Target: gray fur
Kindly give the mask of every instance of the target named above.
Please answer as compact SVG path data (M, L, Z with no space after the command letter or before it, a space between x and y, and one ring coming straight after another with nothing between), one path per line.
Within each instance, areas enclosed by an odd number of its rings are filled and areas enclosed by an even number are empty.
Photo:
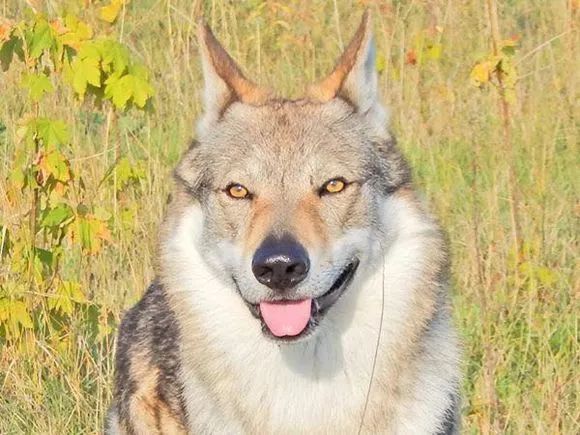
M451 319L447 292L449 259L445 237L413 191L410 170L386 125L386 116L379 99L369 19L367 15L334 72L311 92L311 97L293 101L273 98L245 78L205 25L200 27L200 41L205 77L205 111L198 126L198 135L175 170L175 191L161 231L157 278L140 302L126 314L120 329L116 362L115 401L109 416L107 433L363 433L406 433L451 434L459 431L459 350ZM276 299L272 290L257 282L250 268L253 253L265 238L287 233L304 245L312 263L307 277L293 289L292 298L316 300L326 294L354 258L359 266L347 288L322 318L312 322L313 332L291 344L271 341L261 333L263 324L256 316L255 305ZM338 176L346 182L344 191L330 195L320 194L325 182ZM226 190L231 183L241 183L249 193L246 199L233 199Z

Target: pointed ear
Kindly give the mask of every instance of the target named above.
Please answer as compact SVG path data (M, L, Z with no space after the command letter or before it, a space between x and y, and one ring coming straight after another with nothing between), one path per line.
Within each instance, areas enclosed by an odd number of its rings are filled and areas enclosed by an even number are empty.
M202 132L219 119L231 104L237 101L252 105L261 105L271 96L269 92L246 79L238 66L215 37L208 25L200 21L198 27L198 40L204 78L204 113L200 121L199 128Z
M366 10L362 17L362 21L353 38L339 60L331 74L319 83L309 89L309 96L321 102L326 102L338 97L345 100L355 108L357 112L366 113L376 108L380 108L377 80L378 79L375 64L375 50L372 33L370 12Z

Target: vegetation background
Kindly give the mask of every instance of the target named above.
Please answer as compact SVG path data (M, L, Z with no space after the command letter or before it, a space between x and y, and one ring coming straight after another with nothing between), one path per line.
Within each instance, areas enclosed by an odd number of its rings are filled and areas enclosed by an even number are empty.
M201 77L195 40L196 18L202 13L246 72L289 96L298 96L305 85L327 72L354 31L365 6L373 11L381 88L392 113L392 127L415 170L416 181L447 230L452 245L455 317L465 345L464 426L465 433L579 433L578 272L578 126L580 65L579 36L580 1L576 0L466 0L316 1L67 0L0 0L0 61L4 62L18 22L25 20L23 62L15 57L0 77L0 433L99 433L111 395L115 333L123 312L136 302L153 276L156 236L171 186L171 170L193 134L194 121L200 110ZM106 64L107 52L81 57L82 45L99 38L118 42L122 56ZM124 74L142 78L115 89L113 82ZM66 38L63 65L54 62L60 38ZM53 30L42 28L43 15ZM54 37L46 45L45 31Z

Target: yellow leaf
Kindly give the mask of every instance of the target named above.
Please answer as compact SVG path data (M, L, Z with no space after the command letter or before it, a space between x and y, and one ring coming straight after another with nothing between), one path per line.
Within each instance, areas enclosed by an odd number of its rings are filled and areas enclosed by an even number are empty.
M490 78L490 66L489 62L480 62L475 65L471 71L470 75L470 79L472 83L476 86L480 87L484 85L489 82Z
M386 59L384 55L382 54L378 54L376 58L376 65L375 67L377 71L379 74L383 72L385 70L386 66Z
M557 280L557 276L555 272L555 271L543 266L540 266L537 271L537 276L539 280L544 286L549 287L553 285Z
M33 327L32 319L28 311L27 306L23 301L15 300L11 300L7 298L0 298L0 322L6 329L7 335L13 338L20 336L21 328L29 329Z
M443 48L441 43L435 43L433 44L428 46L426 50L426 56L428 59L437 60L441 58Z
M75 17L68 14L65 18L65 24L67 26L63 28L61 39L61 42L78 50L80 49L82 42L89 40L93 37L93 31L90 25L79 20Z
M76 224L71 230L71 237L74 242L79 243L82 249L90 255L96 254L101 250L103 241L111 241L111 234L106 221L101 220L93 215L89 214L85 216L78 216L76 220L75 219Z
M100 18L105 21L109 23L113 23L117 18L120 11L123 6L124 0L111 0L107 6L101 7L100 12Z

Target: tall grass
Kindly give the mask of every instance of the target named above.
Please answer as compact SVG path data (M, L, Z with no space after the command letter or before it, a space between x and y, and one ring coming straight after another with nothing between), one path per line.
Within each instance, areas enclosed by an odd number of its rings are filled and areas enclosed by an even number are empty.
M578 100L580 61L578 25L580 5L576 0L504 0L498 4L498 24L503 37L517 36L520 44L515 57L519 77L517 94L505 126L498 94L492 87L480 90L469 82L469 72L476 61L491 50L490 20L483 1L440 0L342 1L245 2L168 0L133 0L109 30L123 40L155 75L155 111L149 115L121 114L112 125L106 115L76 102L68 91L57 92L44 107L47 112L74 125L71 151L73 167L99 204L125 214L125 219L113 219L113 241L95 257L65 256L62 272L80 281L91 302L106 308L98 323L113 326L99 341L88 336L81 316L74 316L58 339L43 334L42 323L16 341L0 341L0 433L83 433L100 431L111 393L115 328L125 310L138 299L153 276L156 235L171 186L170 172L192 135L194 120L199 113L201 77L195 40L196 18L201 10L221 40L250 75L290 96L298 96L307 84L328 71L355 28L365 5L373 10L382 92L392 114L392 128L415 171L416 181L449 234L452 248L455 318L464 340L464 430L468 433L580 433L578 326L578 248L577 243L579 159ZM5 178L13 163L19 118L26 109L15 68L0 75L0 218L9 229L21 226L28 203L7 200ZM146 175L119 196L101 179L119 155L144 160ZM53 15L65 4L73 8L84 2L0 0L0 14L10 18L21 18L28 3ZM421 57L426 39L441 45L441 56ZM505 128L509 129L510 145L506 145ZM514 225L520 236L514 245Z

